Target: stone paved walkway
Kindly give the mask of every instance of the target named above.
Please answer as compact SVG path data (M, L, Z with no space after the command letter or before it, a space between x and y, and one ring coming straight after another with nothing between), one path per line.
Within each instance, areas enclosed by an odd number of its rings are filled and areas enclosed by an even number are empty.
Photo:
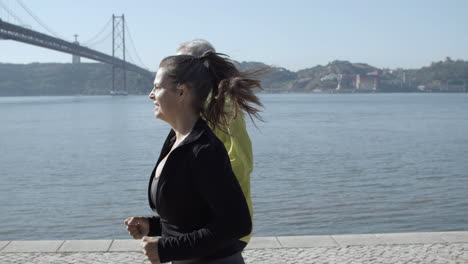
M246 263L264 264L303 263L326 264L337 263L349 264L356 263L384 263L459 264L468 264L468 232L443 232L439 233L422 233L326 236L278 237L266 237L254 238L243 253ZM67 241L0 241L0 264L19 263L61 263L149 263L138 249L139 241L135 240L71 240Z

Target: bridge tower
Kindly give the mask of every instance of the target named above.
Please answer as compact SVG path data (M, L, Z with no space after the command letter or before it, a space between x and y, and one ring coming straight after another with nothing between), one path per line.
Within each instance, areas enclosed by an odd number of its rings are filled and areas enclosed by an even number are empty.
M112 56L115 58L119 58L125 62L120 66L112 65L112 89L111 94L116 95L125 95L128 93L127 88L126 68L125 61L126 63L125 52L125 19L123 13L120 17L113 14L112 19L113 23L112 44Z

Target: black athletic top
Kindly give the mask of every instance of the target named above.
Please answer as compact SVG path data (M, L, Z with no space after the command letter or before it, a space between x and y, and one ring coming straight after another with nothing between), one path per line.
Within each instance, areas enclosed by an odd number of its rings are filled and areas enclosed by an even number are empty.
M151 175L148 188L148 197L150 206L159 216L150 217L150 231L149 236L161 236L158 243L160 262L191 259L198 260L209 260L229 256L240 251L247 245L239 239L251 233L252 225L248 207L240 186L232 170L227 152L223 144L213 133L204 121L200 118L196 123L192 131L169 155L158 179L156 189L152 185L157 166L169 152L175 141L175 132L171 130L164 144L159 158Z

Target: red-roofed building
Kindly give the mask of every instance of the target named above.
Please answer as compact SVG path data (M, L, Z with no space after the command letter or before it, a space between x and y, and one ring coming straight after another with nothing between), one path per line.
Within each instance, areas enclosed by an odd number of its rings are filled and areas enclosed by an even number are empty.
M380 72L377 70L374 71L365 75L360 74L356 75L356 87L357 91L375 91L379 89L380 77Z

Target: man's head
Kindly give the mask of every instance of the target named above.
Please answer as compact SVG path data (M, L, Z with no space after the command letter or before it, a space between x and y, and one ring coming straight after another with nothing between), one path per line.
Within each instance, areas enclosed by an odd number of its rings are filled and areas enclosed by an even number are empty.
M183 43L178 47L177 51L177 55L191 55L196 57L200 57L206 52L210 51L214 53L216 52L216 51L212 44L205 40L201 39L197 39Z

